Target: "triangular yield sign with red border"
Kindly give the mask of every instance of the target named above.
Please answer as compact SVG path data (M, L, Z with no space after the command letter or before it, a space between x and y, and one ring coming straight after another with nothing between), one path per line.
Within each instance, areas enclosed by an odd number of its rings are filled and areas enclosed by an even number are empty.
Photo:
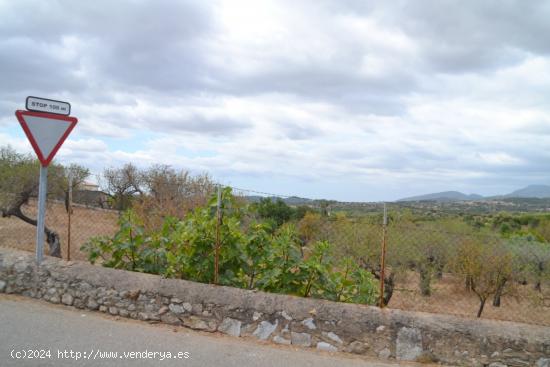
M15 114L24 131L37 155L39 160L44 167L48 166L61 146L78 122L77 118L68 116L47 113L17 110Z

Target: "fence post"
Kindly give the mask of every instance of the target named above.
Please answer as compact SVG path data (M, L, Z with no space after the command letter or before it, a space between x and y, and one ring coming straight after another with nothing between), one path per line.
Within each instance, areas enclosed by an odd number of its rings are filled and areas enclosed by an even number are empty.
M383 232L382 247L381 258L380 281L380 294L379 307L382 308L386 306L384 301L385 271L385 259L386 253L387 231L387 214L386 203L384 203L383 218Z
M218 284L219 280L219 256L221 243L220 239L221 215L221 197L222 199L221 190L221 185L218 185L217 196L217 212L216 233L215 256L214 282L214 284Z
M67 206L68 222L67 243L67 261L70 261L71 251L71 227L72 205L72 194L73 179L71 171L68 176L68 191Z

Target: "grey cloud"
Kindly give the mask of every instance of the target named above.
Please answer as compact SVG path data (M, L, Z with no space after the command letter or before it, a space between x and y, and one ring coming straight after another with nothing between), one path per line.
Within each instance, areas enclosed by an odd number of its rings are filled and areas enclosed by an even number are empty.
M299 124L290 122L281 122L283 123L278 123L278 127L281 132L281 135L292 140L310 140L318 137L324 134L323 133L322 130L318 128L310 126L303 126Z
M65 91L76 92L81 92L86 85L86 81L74 75L73 71L78 67L78 63L71 60L63 60L56 56L54 50L46 50L52 45L44 45L32 39L19 37L10 39L0 39L0 78L4 92L25 91L61 92Z
M484 71L516 63L522 59L520 53L546 54L550 53L550 24L548 20L550 13L550 4L544 1L520 1L516 0L502 1L493 0L489 1L443 1L431 0L399 3L395 6L391 6L380 16L386 21L390 21L420 42L425 60L438 71L447 72Z
M228 136L243 132L252 127L250 122L221 117L214 117L212 118L199 115L192 115L194 116L183 118L174 118L154 119L152 116L147 122L151 130L161 131L166 133L175 132L183 132L196 133L215 136Z
M112 87L137 89L141 88L157 90L176 89L184 91L198 89L204 78L198 40L212 29L212 20L208 8L198 2L184 1L173 2L164 0L152 2L115 2L103 1L83 2L65 1L52 3L47 6L38 6L32 1L13 2L3 10L12 16L4 17L0 29L3 48L0 52L1 57L0 65L6 74L2 79L10 81L13 88L21 88L24 84L20 81L24 71L37 70L37 79L32 87L53 90L70 87L67 77L80 66L85 66L85 82L100 89ZM63 37L73 37L84 46L72 64L67 65L51 57L46 51L60 43ZM11 64L8 56L15 53L12 58L20 63ZM4 66L14 68L6 70ZM42 87L40 77L44 82Z

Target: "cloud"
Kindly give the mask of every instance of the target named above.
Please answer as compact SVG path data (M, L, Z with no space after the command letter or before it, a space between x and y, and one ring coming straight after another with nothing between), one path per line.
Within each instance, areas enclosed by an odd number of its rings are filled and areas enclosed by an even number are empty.
M59 154L58 160L86 164L96 171L130 161L145 166L158 162L198 172L208 171L219 180L268 191L351 200L393 199L425 192L456 189L494 194L531 183L548 182L550 167L547 150L550 139L548 120L550 101L550 7L546 1L427 1L409 2L339 1L186 1L56 2L47 4L34 0L0 1L0 81L0 144L12 143L19 151L29 150L13 114L28 94L71 101L73 114L79 118L79 125Z

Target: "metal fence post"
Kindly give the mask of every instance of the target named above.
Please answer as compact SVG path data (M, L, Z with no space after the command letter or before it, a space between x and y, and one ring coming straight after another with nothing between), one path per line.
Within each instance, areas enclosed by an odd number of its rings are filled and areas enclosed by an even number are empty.
M69 173L68 180L68 186L69 184L68 191L67 207L68 221L67 243L67 261L70 261L71 251L71 227L72 205L72 190L73 180L72 173Z
M217 196L217 212L216 233L215 256L214 282L214 284L218 284L219 280L219 257L221 241L220 237L221 217L221 202L222 196L221 189L221 185L218 185Z
M386 253L387 231L387 214L386 203L384 203L383 220L383 232L382 247L381 258L380 281L380 296L379 307L382 308L386 306L384 301L385 271L385 259Z

